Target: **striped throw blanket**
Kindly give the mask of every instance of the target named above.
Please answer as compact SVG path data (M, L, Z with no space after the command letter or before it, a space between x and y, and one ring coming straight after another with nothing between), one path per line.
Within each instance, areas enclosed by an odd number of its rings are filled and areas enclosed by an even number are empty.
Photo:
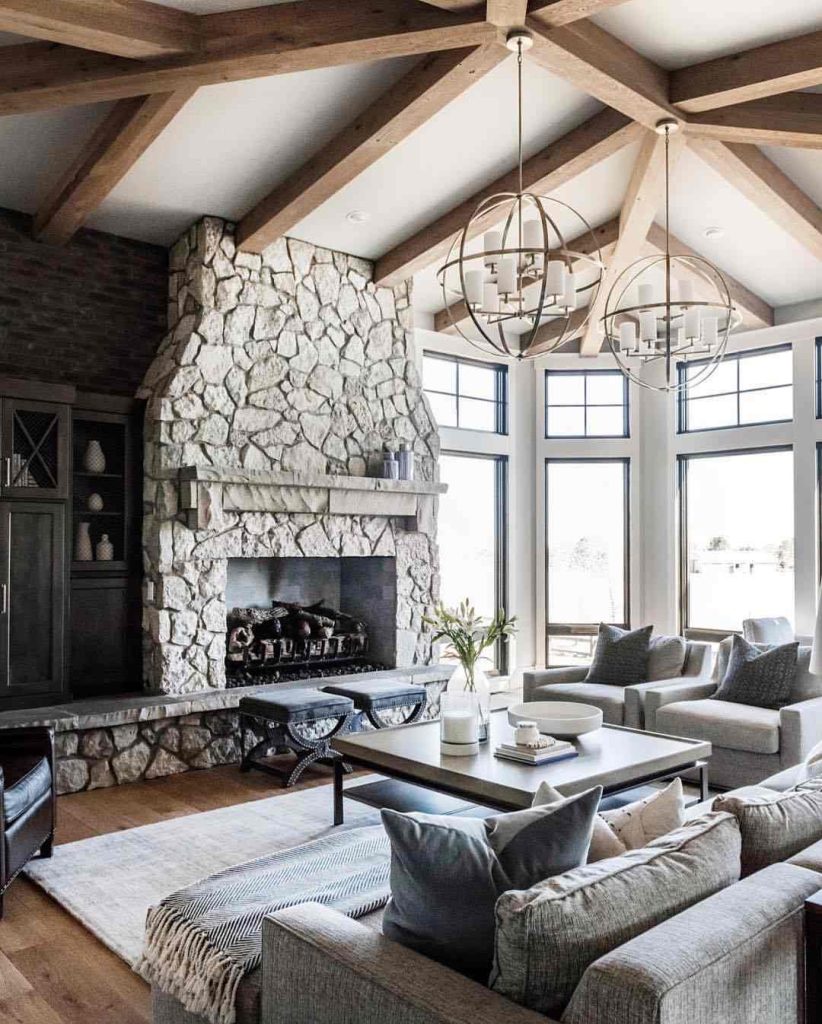
M148 911L143 955L136 969L146 980L180 1001L188 1011L204 1016L212 1024L234 1024L235 1001L238 984L261 962L261 928L263 919L276 910L306 902L321 902L355 919L386 905L389 895L390 844L381 825L338 833L219 872L170 895Z

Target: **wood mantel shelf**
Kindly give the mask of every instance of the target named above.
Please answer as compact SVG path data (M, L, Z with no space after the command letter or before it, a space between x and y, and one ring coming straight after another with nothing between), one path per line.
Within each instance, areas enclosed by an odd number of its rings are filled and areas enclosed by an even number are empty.
M212 529L221 526L224 513L250 512L401 517L412 519L432 513L435 497L447 491L447 484L427 481L398 481L371 477L212 467L184 467L164 473L167 478L178 480L180 489L180 507L186 514L189 527L196 529Z

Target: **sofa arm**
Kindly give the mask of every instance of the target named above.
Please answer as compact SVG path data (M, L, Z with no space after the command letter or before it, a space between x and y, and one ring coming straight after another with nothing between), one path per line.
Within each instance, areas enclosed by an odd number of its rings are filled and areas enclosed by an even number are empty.
M801 763L815 744L822 740L822 696L783 707L780 711L780 760L783 767L787 768Z
M705 681L711 680L713 664L712 652L709 644L688 641L688 652L681 676L682 679Z
M724 1024L746 1024L751 1021L796 1021L799 1015L802 968L803 901L822 883L822 875L788 864L775 864L705 899L601 957L587 969L563 1016L563 1024L678 1024L682 1022L723 1020Z
M261 1024L457 1024L550 1024L548 1018L517 1005L482 985L386 938L381 934L320 904L307 903L276 912L263 922L262 995Z
M658 683L647 688L644 695L645 728L649 731L656 731L656 714L661 707L673 703L689 700L698 700L710 697L716 690L716 686L712 681L699 679L685 681L681 679L675 681L671 684Z
M623 724L627 727L637 729L646 729L646 696L649 691L682 684L682 677L675 677L668 680L651 681L629 685L624 688L625 699Z
M588 665L582 667L570 666L541 670L523 671L523 698L525 702L540 699L533 694L537 688L548 684L581 682L585 680L588 672Z

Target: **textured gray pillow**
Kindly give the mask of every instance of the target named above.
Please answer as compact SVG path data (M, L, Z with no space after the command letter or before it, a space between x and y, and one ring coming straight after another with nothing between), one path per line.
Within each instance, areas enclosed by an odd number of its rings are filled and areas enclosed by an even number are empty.
M764 787L758 787L744 795L720 795L713 801L713 810L732 813L738 821L742 838L742 874L746 876L774 863L784 861L822 838L822 791L796 791L776 792Z
M539 881L585 863L602 789L597 787L567 801L483 819L382 811L382 820L391 844L391 897L382 920L384 935L473 977L487 979L493 956L494 932L494 905L500 894L510 889L527 889Z
M505 892L496 904L495 964L490 983L494 990L540 1013L558 1019L588 966L601 956L679 912L740 879L740 832L733 815L709 813L640 849L570 871L524 891Z
M654 681L675 678L682 674L687 654L687 641L679 636L659 635L651 639L648 666L648 681Z
M616 626L600 623L593 660L586 677L587 682L625 686L647 681L652 626L643 627L637 630L627 631Z
M740 636L734 635L726 670L713 699L772 709L777 709L789 703L797 668L798 642L793 642L764 650L760 650Z

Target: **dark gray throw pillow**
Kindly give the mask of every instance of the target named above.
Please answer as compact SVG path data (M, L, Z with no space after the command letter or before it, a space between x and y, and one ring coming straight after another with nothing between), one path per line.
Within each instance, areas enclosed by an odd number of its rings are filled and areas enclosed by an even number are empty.
M727 667L714 699L771 709L778 709L790 702L790 695L796 673L799 645L796 641L764 650L746 641L742 636L734 635Z
M627 631L615 626L602 623L599 627L598 637L593 659L585 681L622 686L637 684L647 680L648 666L653 625L631 631Z
M472 977L486 981L492 965L495 927L494 912L496 901L503 892L528 888L545 879L585 864L602 790L600 786L567 800L483 819L382 810L382 820L391 844L391 897L383 917L384 935Z

